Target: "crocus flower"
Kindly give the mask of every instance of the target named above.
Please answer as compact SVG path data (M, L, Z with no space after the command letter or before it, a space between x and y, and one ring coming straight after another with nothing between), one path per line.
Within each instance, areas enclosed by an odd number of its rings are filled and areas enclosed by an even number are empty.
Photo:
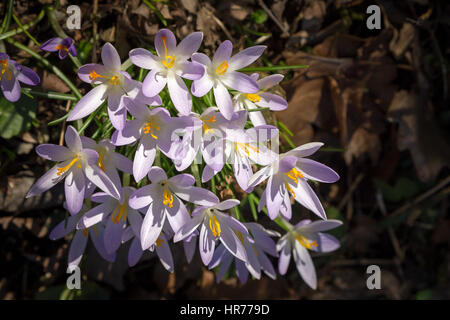
M139 143L134 157L133 166L133 176L138 183L149 171L153 164L156 153L156 147L166 155L170 157L170 152L173 141L179 140L179 137L173 134L175 128L184 126L184 120L189 121L189 119L179 118L175 121L170 117L170 113L165 108L156 108L151 110L143 104L139 103L127 104L128 111L136 118L126 122L123 130L118 130L113 134L112 139L113 143L117 146L126 145L133 143L139 139ZM128 101L127 97L124 101Z
M240 222L229 215L222 212L223 210L227 210L239 204L239 201L235 199L230 199L222 202L217 201L214 205L204 206L200 206L194 209L192 213L192 218L180 228L174 237L174 242L180 241L191 235L201 224L199 239L199 249L202 260L206 266L210 263L214 253L216 240L220 240L227 250L240 260L245 261L247 260L245 249L237 234L247 236L248 232L245 226Z
M267 205L268 214L271 219L275 219L280 211L286 219L290 219L292 214L291 207L291 203L289 194L299 203L310 210L323 219L326 219L326 214L320 201L315 193L308 183L308 179L326 183L334 183L339 179L339 175L335 171L328 167L313 160L305 158L315 153L324 143L314 142L305 144L279 156L279 158L270 165L263 168L255 173L249 181L249 186L255 186L268 178L267 186L261 197L258 210L260 210Z
M262 271L274 280L276 276L275 270L269 258L267 257L266 252L274 257L278 256L275 243L269 236L280 236L276 232L267 230L257 223L244 223L253 236L253 238L249 235L245 237L239 234L237 234L243 244L246 251L247 258L246 262L235 258L223 245L219 245L217 249L209 266L209 270L220 265L215 281L220 282L234 259L236 268L236 273L241 282L244 283L247 281L249 273L256 279L260 279Z
M174 233L177 232L189 219L189 214L185 206L181 200L183 200L200 205L211 205L218 202L218 198L211 192L205 189L193 186L195 180L190 174L181 174L174 176L169 179L163 169L156 167L152 167L148 174L151 184L145 186L133 193L130 198L129 203L132 208L137 209L148 207L140 232L140 236L142 243L142 249L147 249L154 244L163 227L166 217Z
M77 52L76 49L74 45L73 39L69 37L64 39L55 37L57 38L52 38L48 40L43 44L41 45L40 49L46 51L50 52L54 52L58 51L59 58L61 59L65 59L69 53L73 56L77 56Z
M253 175L252 163L263 165L268 165L273 162L277 155L268 148L267 149L266 143L279 133L276 127L268 125L262 125L245 130L243 128L237 129L228 129L223 137L224 145L224 154L228 162L232 164L235 177L237 182L242 189L248 193L252 192L253 188L248 186L248 181ZM209 180L211 176L209 173L215 174L223 168L213 168L208 164L203 171L202 180ZM243 111L245 115L248 113Z
M19 81L28 85L34 86L40 83L40 79L38 75L31 69L25 66L19 65L16 61L9 59L8 55L0 52L0 86L4 95L7 100L14 102L18 101L21 95L21 87Z
M249 65L261 56L267 46L255 46L247 48L231 57L232 51L232 44L229 40L225 40L219 47L215 53L212 62L206 54L198 53L192 54L192 61L201 64L206 69L203 77L193 82L191 89L194 96L201 97L213 89L215 100L220 111L226 119L231 119L234 112L232 100L227 88L231 88L240 92L251 93L257 93L259 89L257 82L249 76L243 73L236 71Z
M98 153L91 149L83 148L80 137L75 129L71 125L66 130L65 139L67 147L51 144L42 144L36 147L36 151L38 155L48 160L59 162L39 179L35 183L31 188L26 197L30 197L44 192L52 187L65 178L65 192L67 207L68 211L73 215L79 212L82 206L87 182L90 181L105 192L118 199L121 197L120 192L108 176L101 169L98 165L99 157Z
M96 193L91 196L91 201L100 204L86 212L82 219L82 226L89 228L100 223L105 224L104 237L105 248L108 253L116 252L120 246L123 234L128 222L135 234L139 232L142 222L142 217L140 213L129 206L128 199L135 189L131 187L124 187L122 190L123 197L120 199L116 199L105 193Z
M68 263L69 267L78 266L81 260L89 238L90 237L98 253L106 260L110 262L114 262L116 256L115 252L110 254L106 251L103 239L104 228L104 224L98 224L89 228L84 227L78 228L81 219L86 212L87 208L85 206L78 214L69 216L68 219L61 222L50 232L49 238L52 240L56 240L61 239L75 230L75 232L70 245L68 257Z
M119 170L129 174L133 173L132 169L133 165L132 161L121 154L114 151L116 146L108 139L103 139L97 144L95 140L81 135L81 139L83 147L94 150L98 153L98 165L102 171L104 171L111 180L115 185L118 190L121 189L121 180L118 171Z
M141 100L145 98L145 103L149 105L161 105L161 100L159 96L148 98L140 94L141 86L140 82L131 79L128 73L120 70L121 66L120 58L116 50L110 43L106 43L102 48L101 55L103 65L97 64L87 64L82 66L78 71L78 75L82 81L92 84L97 85L84 96L80 100L69 114L67 121L74 121L85 117L93 112L107 99L108 103L108 114L112 124L117 129L122 130L125 124L127 111L123 99L126 96L132 98L130 104L135 99Z
M155 46L157 53L157 57L146 49L140 48L131 50L129 54L131 61L136 65L150 71L144 80L142 90L145 95L151 97L156 95L167 85L172 102L179 112L183 115L189 115L192 107L192 99L188 89L182 78L192 80L196 80L203 76L204 71L202 67L197 64L187 61L200 46L204 35L200 32L195 32L189 35L185 38L177 45L176 39L173 33L167 29L162 29L155 35Z
M251 75L252 78L257 81L259 88L259 92L255 93L238 93L234 98L236 111L244 109L250 110L260 108L268 108L273 111L280 111L286 109L288 105L286 100L279 96L269 92L267 90L279 83L283 79L284 75L277 74L271 75L259 80L258 79L259 75L256 73ZM255 127L256 126L265 125L266 123L261 111L249 112L249 117Z
M331 235L322 233L322 231L326 231L341 226L342 222L338 220L330 220L324 221L321 220L312 222L309 220L302 220L282 237L280 239L277 244L277 251L280 253L278 269L280 274L283 275L287 272L292 252L297 269L299 273L304 280L312 289L316 289L317 285L317 280L314 266L308 250L319 252L330 252L338 249L340 245L338 240Z

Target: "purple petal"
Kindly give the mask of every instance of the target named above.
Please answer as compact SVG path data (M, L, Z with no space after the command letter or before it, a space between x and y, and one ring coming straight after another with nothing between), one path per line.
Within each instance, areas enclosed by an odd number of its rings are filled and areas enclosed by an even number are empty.
M140 237L141 239L141 245L143 250L147 249L155 243L158 238L160 234L166 217L165 213L164 208L161 207L162 204L155 202L151 203L145 216L142 225Z
M108 42L102 47L101 56L103 64L107 70L115 71L115 72L119 71L121 66L121 62L120 57L117 51L114 47L113 45Z
M34 86L40 83L40 79L37 73L31 69L25 66L21 66L20 71L20 72L17 76L17 80L28 85L30 85Z
M297 160L298 159L294 156L287 155L289 156L285 156L280 160L279 165L279 171L282 173L286 173L290 171L295 167Z
M51 38L42 44L40 48L42 50L50 52L54 52L58 50L56 47L62 42L62 39L60 38Z
M149 184L137 190L130 196L129 200L129 204L131 208L135 209L139 209L143 208L147 206L153 201L156 190L155 192L156 185L152 184Z
M293 252L293 256L296 263L297 270L300 274L305 282L313 289L317 289L317 280L314 265L310 256L306 249L296 241L295 244L295 248Z
M270 108L270 110L275 111L280 111L285 109L289 106L288 105L287 101L283 98L277 95L271 93L265 92L263 92L258 95L262 98L261 99L260 101L256 103L257 106L265 108Z
M82 148L82 143L79 135L75 128L72 126L68 126L66 130L65 137L65 141L68 148L73 152L77 153L81 151L83 147Z
M85 185L86 185L85 178L81 170L74 169L69 175L65 180L65 193L66 203L67 209L71 215L77 214L81 209L84 201ZM74 179L70 179L70 175L72 175Z
M311 179L320 182L329 183L333 183L339 180L339 175L335 171L328 167L320 163L313 160L304 158L300 158L297 163L298 167L307 179Z
M155 48L159 57L164 57L167 55L171 55L175 52L176 44L176 39L174 35L170 30L166 29L162 29L156 34L155 39ZM165 40L165 45L163 39L163 37Z
M77 266L80 262L86 246L88 238L84 234L83 230L80 230L75 233L74 239L73 237L69 250L68 259L69 266Z
M157 69L152 69L147 75L144 80L142 87L142 91L145 96L151 97L155 96L161 92L161 91L165 86L167 82L167 77L162 75Z
M243 73L234 71L229 71L221 77L221 81L227 86L233 89L241 92L250 93L255 93L259 91L259 87L255 80L254 80L249 76Z
M304 206L312 211L321 218L325 220L327 219L326 214L320 201L315 193L312 189L307 182L302 179L298 179L298 183L297 186L291 184L291 188L295 191L295 200Z
M194 62L198 63L206 67L208 67L211 63L211 61L208 56L202 53L194 53L192 56L191 60Z
M202 224L200 232L199 241L199 250L202 261L206 266L209 264L213 256L215 247L215 241L210 235L205 226L205 224Z
M214 82L206 75L203 76L203 77L198 80L196 80L192 83L191 87L191 91L193 95L197 97L201 97L203 96L210 91L214 84Z
M151 182L152 183L156 183L162 180L166 180L168 179L166 174L164 170L162 168L155 166L154 166L149 170L148 175L148 177Z
M104 232L104 244L106 252L110 254L116 252L120 246L121 242L122 234L124 230L125 221L121 218L116 224L113 220L112 216L108 218Z
M41 157L48 160L55 161L64 161L68 159L69 159L72 154L67 147L51 144L41 144L36 147L36 153Z
M257 82L259 86L260 90L265 90L270 88L274 86L283 80L284 76L280 74L273 74L261 79L258 81Z
M121 199L121 190L118 189L108 176L98 167L94 166L85 166L85 173L87 178L103 191L109 194L116 199Z
M190 186L188 187L178 186L174 186L173 189L174 193L180 198L188 202L194 203L201 206L209 206L217 204L219 200L216 195L210 191L199 187Z
M227 40L226 40L220 44L215 53L212 62L215 64L219 64L230 59L232 53L232 49L233 47L231 41Z
M134 159L133 164L133 175L137 183L144 178L152 167L156 154L156 150L154 146L148 146L144 143L140 142L137 148Z
M259 58L262 54L266 48L266 46L254 46L245 49L230 58L229 63L230 68L232 68L232 70L237 70L245 67L249 65Z
M231 97L227 89L223 84L219 83L213 87L214 96L216 101L216 103L221 113L227 120L231 119L234 113L234 109Z
M294 149L289 151L288 154L293 155L294 155L299 158L309 156L315 153L318 149L324 145L322 142L311 142L298 147Z
M133 240L131 245L129 249L128 256L128 263L130 267L132 267L137 264L141 257L143 253L143 252L140 241L138 237L135 237Z
M55 185L60 181L60 176L58 176L58 170L60 167L60 165L55 165L40 178L35 182L27 194L26 197L27 198L40 194L46 191L51 188Z
M291 247L290 242L285 239L284 240L285 244L286 245L282 246L279 258L278 264L278 268L279 272L281 275L285 275L287 271L289 264L291 256Z
M159 246L158 244L156 247L156 251L161 263L162 263L164 267L167 271L172 272L174 271L174 264L173 257L168 244L167 239L162 233L160 236L161 241Z
M170 178L169 181L175 185L181 187L190 187L195 183L195 179L192 175L188 174L180 174Z
M145 49L141 48L132 49L129 53L130 60L137 66L146 69L150 69L148 70L154 69L157 65L157 60L155 56L152 53Z
M174 75L168 78L168 82L167 82L170 95L172 101L177 110L183 115L189 115L191 111L192 107L192 98L186 85L182 79L178 75Z
M182 240L186 238L192 234L202 222L204 217L201 213L200 215L194 216L193 214L193 218L188 221L183 227L178 230L174 237L174 242L177 242Z
M331 252L336 250L340 247L340 243L338 239L331 235L322 233L319 233L315 239L315 240L318 245L317 247L312 247L311 250L314 251L327 253L325 252Z
M197 237L195 236L188 239L183 242L185 255L188 263L190 263L195 253L196 243Z
M91 72L94 72L99 75L102 76L106 74L106 70L104 66L99 64L85 64L79 68L77 73L79 78L83 81L87 83L97 84L101 84L103 81L102 82L103 77L97 77L92 80L90 76Z
M75 215L73 216L69 216L67 220L66 219L60 222L57 226L52 229L49 235L49 239L52 240L57 240L64 237L74 230L75 229L79 219L79 215Z
M201 32L193 32L184 38L178 45L176 49L176 54L177 58L182 59L189 59L199 48L201 44L203 37L203 33Z
M219 203L214 206L215 208L222 211L230 209L240 204L240 201L236 199L230 199L223 201Z
M106 98L106 94L107 86L105 85L100 85L90 90L85 96L80 99L68 116L67 121L72 121L80 119L90 114L94 111L104 102Z
M6 99L12 102L14 102L18 101L21 95L21 87L19 81L12 75L11 79L10 80L5 76L2 78L0 82L1 88Z
M205 68L201 65L197 63L187 62L189 61L184 61L178 64L177 76L178 75L183 78L191 80L197 80L201 78L204 74L205 72Z

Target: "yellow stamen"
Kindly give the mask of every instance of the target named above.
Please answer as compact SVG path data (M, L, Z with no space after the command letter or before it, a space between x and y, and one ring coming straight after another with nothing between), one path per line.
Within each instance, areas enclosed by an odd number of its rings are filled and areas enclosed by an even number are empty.
M247 155L248 156L250 156L250 152L249 149L253 150L254 152L259 153L259 148L257 147L250 146L249 144L245 143L243 143L235 142L235 146L236 152L237 152L239 156L240 154L238 147L242 149Z
M318 245L316 241L310 241L303 236L298 234L299 233L295 233L295 237L298 242L304 247L308 249L310 249L313 247L317 247Z
M79 162L80 158L77 156L72 159L72 160L67 166L60 168L57 169L57 176L59 176L67 171L76 163L78 168L81 168L81 163Z
M175 57L173 56L169 56L167 53L166 37L161 37L162 40L164 45L165 53L165 60L162 61L163 65L169 69L173 67L175 62Z
M120 83L120 78L119 80L118 76L114 75L114 76L110 78L109 83L113 85L119 85Z
M158 238L156 241L156 246L159 247L165 242L164 240L159 237Z
M142 129L145 135L150 133L150 134L154 139L158 139L158 137L154 134L154 130L160 131L160 126L155 124L153 121L151 121L146 123L145 123Z
M105 172L105 168L103 164L103 153L99 153L98 164L98 165L103 172Z
M0 81L2 78L4 73L8 74L7 75L7 79L10 80L12 79L12 74L8 67L7 59L6 58L2 60L0 60L1 69L0 76Z
M61 44L58 44L56 47L57 50L63 50L67 52L70 50L65 46Z
M216 122L215 117L213 114L210 118L211 119L203 120L202 119L203 123L203 129L206 134L210 133L208 132L214 133L214 129L213 129L205 122L209 122L211 123Z
M219 222L215 216L213 214L209 219L209 225L212 232L215 238L216 237L221 235L221 227Z
M292 168L290 171L285 173L287 177L294 181L296 184L298 183L298 179L296 178L303 178L303 177L302 173L295 168Z
M127 215L126 206L126 201L125 201L121 204L117 205L117 206L114 210L111 216L111 218L114 224L118 224L122 218L123 223L124 221L125 223Z
M257 94L247 93L246 95L247 99L248 99L253 102L255 102L255 103L260 101L261 99L261 97Z
M95 79L100 78L107 78L104 76L99 74L94 70L92 70L89 74L89 76L90 80L94 81Z
M243 236L239 231L235 230L233 230L236 235L242 244L244 244L244 240Z
M163 204L171 208L173 207L173 195L167 187L165 187L163 193Z
M286 180L285 185L285 186L288 191L289 192L290 192L292 196L291 198L292 199L290 200L295 199L296 196L294 190L290 187L288 182Z
M228 61L225 61L221 63L216 69L216 73L217 75L221 75L225 74L225 73L227 70L229 66L227 62Z

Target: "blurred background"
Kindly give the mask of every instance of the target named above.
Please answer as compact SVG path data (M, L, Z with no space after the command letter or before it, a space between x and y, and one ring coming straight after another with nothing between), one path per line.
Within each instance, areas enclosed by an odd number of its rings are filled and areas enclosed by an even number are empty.
M264 55L255 65L261 66L307 64L310 68L282 71L286 78L277 90L288 98L288 110L266 115L269 123L282 123L290 130L282 130L281 140L285 147L316 141L324 141L329 151L318 152L315 158L335 169L342 178L337 184L317 186L317 191L330 218L341 219L345 224L333 233L342 241L342 247L332 254L313 257L319 281L317 291L308 288L291 263L287 276L272 280L266 277L241 285L231 271L226 280L216 285L214 273L203 267L197 251L192 263L187 265L181 245L172 246L176 271L170 275L153 255L146 256L132 269L126 264L127 246L121 249L114 265L102 260L89 244L82 266L82 291L65 290L68 245L70 238L52 242L48 238L49 230L64 218L62 184L37 198L24 200L32 183L52 165L35 154L34 149L38 143L60 143L65 124L48 127L48 123L66 114L70 105L65 101L26 97L14 106L1 99L0 107L0 299L174 299L179 298L202 299L230 298L241 299L450 299L450 226L449 205L450 183L449 159L450 113L449 103L450 87L450 3L446 1L259 0L219 1L188 0L32 1L14 0L14 13L23 25L33 23L28 32L40 42L56 36L58 25L75 40L81 63L100 60L100 49L106 41L116 46L124 62L132 48L153 46L154 35L161 27L171 28L179 40L195 30L205 34L201 51L211 55L223 40L232 40L236 51L255 44L268 45ZM71 92L65 83L26 53L8 44L0 35L0 51L6 51L12 59L34 68L41 77L40 91ZM22 32L11 37L48 58L83 90L88 89L77 77L70 62L46 55ZM80 30L68 30L66 8L73 4L79 5L82 13ZM381 290L368 290L366 269L370 264L381 267ZM381 8L381 29L368 29L366 8L373 3ZM296 204L293 209L293 222L312 216L308 211ZM282 232L278 226L261 215L259 221L267 227ZM222 197L227 198L227 187L218 185ZM248 204L241 209L251 221ZM4 16L8 1L3 1L0 10ZM46 15L53 12L57 25ZM10 30L20 27L12 20ZM240 199L245 198L245 193L237 192Z

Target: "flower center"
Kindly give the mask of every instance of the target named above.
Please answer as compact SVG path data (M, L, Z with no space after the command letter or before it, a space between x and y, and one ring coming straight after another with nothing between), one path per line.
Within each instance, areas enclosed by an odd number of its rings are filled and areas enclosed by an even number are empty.
M290 171L285 173L286 176L297 184L298 184L298 178L303 178L303 177L302 173L295 168L292 168ZM285 181L285 185L286 189L290 192L293 198L297 197L296 196L294 191L290 186L288 182L289 181Z
M56 47L57 50L64 51L68 52L69 50L67 47L61 44L58 44Z
M77 154L67 166L60 168L57 169L57 176L59 176L61 175L70 169L73 165L77 164L77 168L81 168L80 158Z
M0 60L1 69L0 74L0 81L5 73L7 74L7 79L10 80L11 80L12 76L12 74L8 67L7 58Z
M317 247L318 245L316 241L310 241L303 236L298 234L299 233L294 232L294 235L297 241L304 247L308 249L310 249L313 247Z
M163 65L169 69L173 67L175 62L175 57L173 56L168 55L167 52L166 37L161 37L161 38L163 42L165 53L165 60L162 61Z
M239 156L241 156L239 149L239 148L243 150L247 155L248 156L250 156L249 153L250 152L249 149L253 150L254 152L259 153L259 148L257 147L250 146L249 144L245 143L235 142L235 149Z
M258 94L248 93L246 94L246 98L255 103L260 101L261 99L261 98Z
M98 74L95 70L91 70L91 71L89 74L89 76L90 80L94 81L95 80L98 78L103 78L108 80L109 78L109 83L113 85L119 85L120 83L120 78L116 75L115 75L110 78L107 77L103 75Z
M227 62L228 61L223 61L216 69L216 73L217 75L221 75L225 74L229 66Z
M99 152L98 165L103 172L105 172L105 168L103 162L103 157L104 157L103 153Z
M156 246L159 247L165 242L164 240L159 237L158 238L156 241Z
M209 226L215 238L216 237L221 235L221 227L219 222L215 216L213 215L212 214L209 218Z
M142 128L144 134L150 134L154 139L158 139L158 136L155 135L154 130L158 131L160 130L160 126L155 123L155 121L148 121L150 122L146 122Z
M169 189L165 186L164 188L163 195L163 204L171 208L173 207L173 195Z
M115 208L111 217L112 220L114 224L118 224L122 218L123 223L124 222L125 222L127 217L126 202L125 200L122 204L118 204L116 208Z
M214 133L214 129L211 128L206 122L207 122L211 123L216 122L215 117L213 114L210 118L211 119L206 120L202 120L203 122L203 129L205 134L210 133L208 132Z

